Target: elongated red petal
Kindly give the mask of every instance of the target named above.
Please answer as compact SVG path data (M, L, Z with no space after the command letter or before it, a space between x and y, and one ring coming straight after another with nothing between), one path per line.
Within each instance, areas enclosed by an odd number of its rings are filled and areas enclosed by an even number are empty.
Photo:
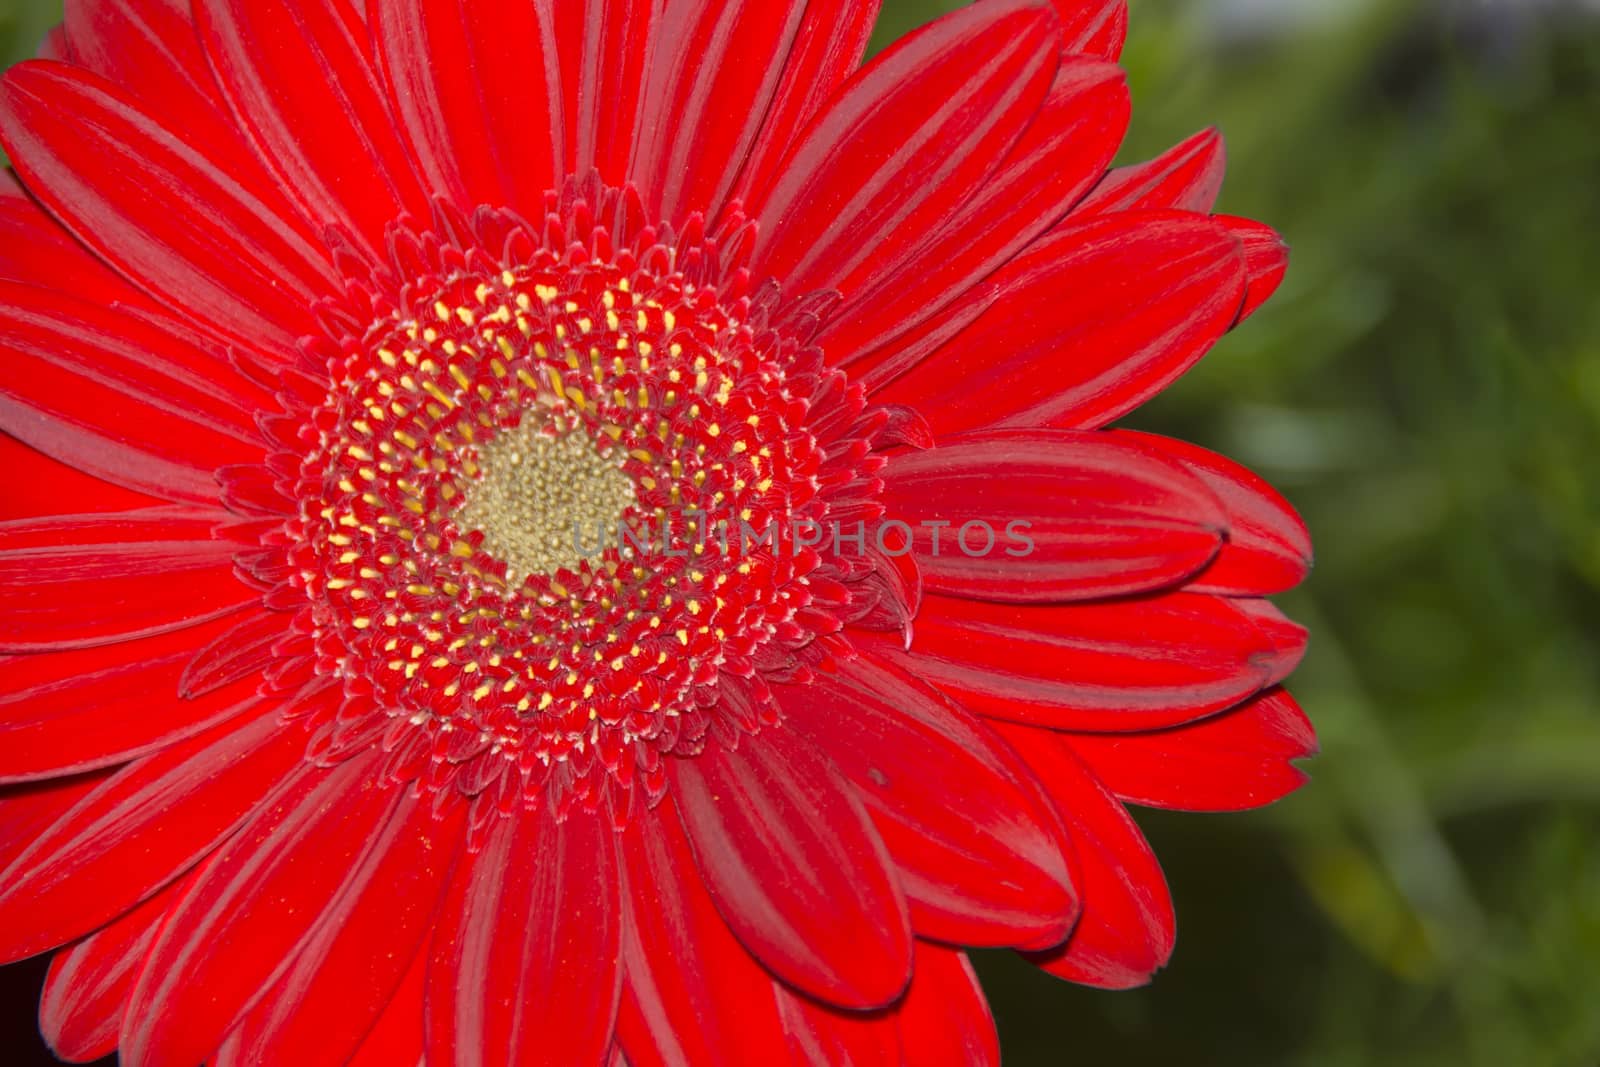
M117 916L182 874L215 847L303 757L305 738L300 731L282 728L271 711L242 724L226 724L134 763L109 778L38 838L0 876L0 962L20 959L67 942Z
M1125 43L1128 30L1127 0L1053 0L1061 22L1065 50L1069 53L1084 54L1112 61L1118 60Z
M57 512L65 499L72 501L77 508L95 511L124 511L159 505L160 501L88 475L55 459L7 434L0 433L0 468L8 472L11 483L0 497L0 524Z
M764 234L756 265L797 293L834 288L849 295L866 288L915 253L986 181L1041 107L1058 64L1053 21L1046 6L1030 0L998 0L958 10L905 38L864 69L814 121L768 189L755 191L751 208Z
M34 652L91 647L165 633L206 622L231 612L259 596L235 579L232 566L233 546L207 539L195 525L211 521L206 514L152 509L115 523L84 516L55 517L51 520L26 520L0 525L0 585L11 592L6 612L0 618L0 652Z
M905 1064L921 1067L998 1067L1001 1061L999 1040L989 1006L968 957L963 952L925 941L918 941L912 985L896 1013Z
M284 355L267 353L258 345L248 345L186 315L183 308L166 308L71 236L65 228L26 193L7 172L0 180L0 279L76 296L84 303L100 309L114 308L121 317L138 321L169 338L163 348L175 346L206 354L213 359L209 376L212 387L223 394L264 399L251 384L235 378L230 368L221 376L216 371L227 367L224 355L228 347L249 347L255 356L270 362ZM253 406L245 401L240 409Z
M255 359L268 366L284 357L241 340L158 303L77 241L17 186L8 177L0 185L0 280L73 295L83 304L101 310L95 320L106 320L106 309L115 309L115 322L137 322L130 331L114 330L115 336L163 336L159 351L186 350L205 355L210 362L197 366L213 392L233 400L236 419L243 425L243 415L271 399L256 386L236 377L223 355L230 349L249 349ZM46 296L42 303L48 306L59 299ZM211 410L214 405L204 405L199 411Z
M180 880L54 958L43 991L39 1012L40 1029L56 1055L71 1062L88 1062L110 1054L115 1050L128 996L165 917L189 882Z
M99 787L113 773L108 770L81 774L73 777L5 787L0 787L0 871L4 871L46 831L85 797Z
M115 84L150 107L157 108L173 128L184 129L197 141L234 142L240 140L200 45L188 0L65 0L62 32L70 47L70 56L59 57Z
M1270 685L1281 682L1296 670L1306 654L1309 638L1309 630L1287 617L1273 602L1259 598L1233 598L1230 603L1249 617L1273 650L1264 663Z
M63 776L126 762L248 711L257 701L258 677L216 689L197 700L184 700L178 696L178 682L198 646L219 629L233 625L230 618L207 626L101 648L0 658L0 783Z
M1217 221L1228 229L1240 241L1244 253L1248 282L1245 302L1239 316L1240 323L1255 314L1265 302L1273 296L1284 280L1289 266L1289 249L1281 236L1269 227L1252 220L1231 216L1217 216Z
M559 103L559 81L546 64L551 44L546 7L521 0L422 0L415 3L378 3L373 8L374 36L393 106L431 188L468 210L484 204L510 208L535 219L541 214L544 191L556 187L560 145L559 112L552 111L552 101Z
M423 1064L425 1048L424 1018L426 1009L425 994L429 955L425 945L415 956L396 993L383 1008L379 1018L346 1067L411 1067Z
M1230 459L1187 442L1154 435L1115 430L1111 436L1137 442L1185 465L1208 486L1221 502L1227 517L1228 539L1215 559L1187 584L1192 591L1256 597L1287 591L1305 579L1312 564L1312 547L1308 529L1290 504L1266 481Z
M177 691L186 700L195 700L244 679L256 679L279 658L272 649L288 635L290 617L278 612L258 611L244 613L241 619L231 620L194 653L177 679Z
M992 278L974 285L922 321L916 328L872 349L863 356L858 352L846 352L855 360L851 368L851 376L869 396L924 361L966 330L992 307L1001 294L1000 288Z
M1190 721L1238 704L1279 679L1278 647L1249 614L1222 598L1174 592L1148 598L1069 606L1005 606L930 596L924 601L910 654L886 644L880 652L987 717L1058 728L1105 732L1154 729Z
M621 890L614 831L604 817L578 816L558 825L547 811L505 818L478 854L458 872L434 944L427 991L429 1063L462 1067L599 1064L609 1049L621 989L620 944Z
M697 863L716 905L740 941L775 975L831 1003L856 1008L879 1008L898 998L910 974L911 935L906 900L892 873L892 862L861 801L814 748L786 730L770 730L734 751L714 746L692 760L673 760L671 770L677 805Z
M236 119L297 202L315 219L339 223L375 252L384 248L385 228L403 212L426 218L428 204L397 131L369 53L367 29L347 4L308 4L279 0L195 0L193 8L200 39Z
M35 54L37 58L70 62L73 57L72 49L70 43L66 38L63 27L57 26L47 32L41 41Z
M218 524L228 520L226 512L198 507L164 505L145 509L67 514L56 512L34 516L0 525L0 551L8 552L106 544L124 544L167 541L185 543L212 544L211 532Z
M59 64L32 61L13 68L0 80L0 140L32 193L85 244L152 295L195 316L243 345L293 353L298 337L315 329L311 311L319 297L337 291L321 242L290 220L296 215L236 141L195 140L196 130L174 131L123 90L87 72Z
M72 45L70 62L106 79L161 117L166 128L181 131L190 145L231 145L230 160L249 164L250 173L235 172L234 177L268 189L276 184L266 166L249 151L221 96L196 32L188 0L67 0L63 30ZM126 314L162 307L78 246L79 264L75 274L56 271L20 275L18 279L71 291L92 301L116 302ZM211 325L185 318L187 324L223 344L247 348L270 364L287 354L239 336L229 337ZM292 214L295 225L304 229L310 223L285 202L276 206ZM99 293L108 286L101 274L120 290L113 296ZM171 310L183 315L186 309L180 304Z
M917 933L953 943L991 945L1028 944L1066 936L1078 909L1064 853L1067 847L1053 814L1037 805L1025 769L987 727L899 669L863 657L843 664L806 685L774 687L787 724L827 752L864 801L901 875Z
M697 210L714 216L737 178L783 76L786 62L807 23L807 0L730 0L719 4L676 3L665 6L646 85L629 176L653 216L675 223Z
M1225 141L1217 130L1208 128L1148 162L1120 168L1110 172L1074 210L1074 215L1084 217L1114 212L1170 209L1208 214L1213 209L1222 187L1226 165Z
M374 848L393 844L383 831L393 819L402 791L387 783L373 780L377 754L326 770L305 762L219 850L201 878L174 908L150 952L149 959L132 992L120 1042L123 1062L133 1067L170 1063L198 1063L210 1057L247 1009L293 961L303 939L342 894L353 875L370 862Z
M1083 915L1068 941L1059 948L1028 956L1041 968L1066 980L1102 988L1119 989L1141 986L1170 959L1176 935L1172 900L1161 868L1143 835L1120 802L1098 781L1060 736L1023 727L1001 726L1001 730L1033 768L1068 825L1075 851L1074 874L1079 880L1085 904Z
M76 466L139 491L167 498L214 504L219 500L214 471L225 464L260 462L264 448L249 416L268 399L235 377L218 358L188 347L156 317L137 318L61 293L19 284L0 283L0 356L9 371L0 387L0 425L8 432Z
M734 191L735 197L743 201L755 190L767 188L800 134L858 68L865 53L881 6L881 0L808 0L804 20L783 69L783 73Z
M462 839L465 805L451 805L436 814L429 798L403 796L394 815L380 825L367 854L296 951L293 960L227 1041L228 1054L244 1065L281 1061L305 1067L340 1067L348 1062L392 998L430 935L435 914ZM321 857L322 841L306 842Z
M1131 110L1122 70L1108 63L1075 57L1062 63L1052 88L1039 113L997 171L918 254L847 304L818 339L833 363L844 365L909 331L997 269L1065 215L1070 207L1102 174L1122 141Z
M196 121L198 112L210 111L203 119L221 123L226 112L195 30L189 4L180 0L65 0L63 26L71 46L71 62L120 85L136 97L168 114L182 112L188 121Z
M1227 228L1200 215L1126 212L1066 222L996 276L1002 294L983 316L939 351L880 393L880 400L917 407L938 436L994 425L1098 428L1133 410L1187 371L1235 323L1245 295L1245 268L1239 242Z
M24 282L46 288L71 288L61 283L73 279L79 288L108 285L123 295L144 296L70 236L62 226L30 197L9 171L0 172L0 280Z
M639 814L622 838L629 902L628 922L622 938L626 993L618 1022L618 1037L633 1067L732 1067L753 1062L784 1062L788 1043L769 975L734 937L702 884L689 845L670 797L660 808Z
M1140 733L1066 735L1070 746L1112 792L1126 802L1185 811L1243 811L1273 803L1302 786L1308 776L1291 762L1317 754L1316 734L1305 714L1286 692L1276 688L1228 712L1166 730Z
M854 1067L898 1067L903 1063L898 1030L891 1011L868 1013L846 1012L823 1005L774 983L780 1013L787 1031L794 1063L803 1067L833 1067L844 1063Z
M569 0L553 5L555 43L561 88L551 119L562 132L567 173L580 176L596 169L606 182L619 186L625 179L640 109L641 95L664 7L660 0Z
M931 591L998 601L1055 602L1117 596L1173 585L1205 568L1222 546L1227 521L1212 491L1181 464L1137 443L1095 432L997 431L952 437L939 447L895 456L884 470L882 499L889 518L911 525L914 556L926 587ZM899 534L885 526L885 541Z

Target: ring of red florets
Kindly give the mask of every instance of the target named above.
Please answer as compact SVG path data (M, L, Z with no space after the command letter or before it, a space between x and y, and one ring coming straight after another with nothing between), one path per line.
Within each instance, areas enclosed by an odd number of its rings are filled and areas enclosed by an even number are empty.
M843 513L870 518L891 414L870 408L809 342L829 297L783 302L774 285L751 290L742 263L751 228L736 215L712 237L693 219L680 235L640 224L637 198L593 185L550 197L544 227L486 208L469 222L441 208L430 231L396 225L385 269L347 269L350 300L324 310L330 340L307 347L316 370L284 374L284 413L265 422L283 449L267 462L296 511L273 541L282 545L285 578L269 600L292 608L316 658L315 678L336 681L343 693L312 749L325 761L380 744L396 777L478 798L483 811L552 802L563 817L575 802L623 818L639 796L652 803L666 790L665 761L778 722L767 683L794 680L827 655L845 622L892 618L881 560L835 557L823 550L705 536L716 525L781 530ZM598 527L589 551L511 559L525 513L578 541L577 517L553 511L557 497L616 511L617 537ZM560 478L574 455L592 482L554 492L505 474L506 458L531 449L539 476Z

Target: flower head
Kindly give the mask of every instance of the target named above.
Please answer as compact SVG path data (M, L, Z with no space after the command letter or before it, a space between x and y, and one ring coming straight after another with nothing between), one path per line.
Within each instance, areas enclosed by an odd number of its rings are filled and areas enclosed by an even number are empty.
M1210 215L1223 160L1209 132L1142 166L1108 171L1128 120L1119 0L981 0L911 35L859 70L876 4L643 0L319 1L93 0L0 85L0 134L21 182L0 196L0 425L22 494L0 531L0 570L13 594L0 615L0 959L58 949L41 1012L47 1036L63 1055L146 1065L306 1063L967 1063L997 1058L992 1022L960 946L1013 946L1064 978L1111 987L1142 983L1171 953L1173 924L1162 875L1123 803L1221 811L1266 803L1294 788L1315 739L1281 683L1305 637L1263 599L1300 581L1310 558L1304 529L1280 496L1228 460L1178 441L1104 428L1173 381L1273 291L1286 263L1281 242L1258 223Z

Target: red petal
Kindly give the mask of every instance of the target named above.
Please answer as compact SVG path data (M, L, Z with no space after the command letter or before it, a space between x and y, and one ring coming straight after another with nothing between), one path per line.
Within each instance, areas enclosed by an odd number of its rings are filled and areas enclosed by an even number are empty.
M618 1022L618 1038L634 1067L733 1067L747 1063L784 1062L788 1047L769 976L733 936L702 884L670 795L662 808L638 814L622 838L630 902L629 921L623 935L625 998Z
M260 678L252 678L212 691L200 699L184 700L178 696L178 682L198 646L219 630L233 626L232 618L208 626L101 648L0 658L0 782L62 776L125 762L190 736L253 708Z
M1220 500L1227 517L1228 538L1217 558L1188 584L1192 591L1245 596L1260 596L1287 591L1305 579L1311 567L1312 547L1308 529L1293 507L1263 479L1226 457L1180 440L1118 430L1112 435L1119 439L1135 441L1180 462L1201 479Z
M780 279L789 293L836 288L848 296L866 288L905 261L982 186L1041 107L1057 68L1053 18L1035 0L996 0L957 11L904 38L866 67L816 119L801 138L769 188L755 191L751 207L764 239L757 255L759 271Z
M86 245L157 298L200 318L245 345L292 353L299 335L316 329L311 311L320 296L336 290L321 244L290 220L294 213L236 142L197 141L193 130L176 133L150 115L125 91L87 72L52 63L31 62L12 68L0 82L0 139L30 190Z
M40 1029L57 1056L72 1062L88 1062L108 1055L115 1050L129 992L168 913L188 881L174 884L52 959L39 1010Z
M429 207L387 107L369 52L367 29L347 4L296 3L285 0L194 0L193 10L200 39L238 123L281 178L284 188L316 219L340 223L375 251L383 249L387 226L405 211L424 218Z
M381 826L368 854L295 953L293 961L228 1040L229 1051L241 1064L292 1063L302 1067L340 1067L348 1062L399 989L413 961L421 955L461 841L465 805L452 805L436 815L430 799L405 796L388 824ZM311 846L321 853L321 842Z
M66 17L62 23L72 46L72 62L116 83L150 104L170 109L176 101L222 109L216 86L197 37L187 3L168 0L66 0Z
M1226 227L1200 216L1175 213L1118 213L1110 216L1068 221L995 276L1002 293L985 315L941 350L878 395L882 401L917 407L938 436L994 425L1098 428L1139 406L1184 373L1233 325L1244 299L1245 273L1239 242Z
M86 796L101 785L110 775L111 771L100 771L63 779L0 788L0 871L4 871L47 830Z
M35 54L37 58L58 60L69 63L73 58L70 43L66 39L63 27L58 26L46 32Z
M351 760L330 771L303 763L216 854L204 875L174 908L150 952L148 962L132 992L120 1042L124 1062L134 1066L161 1063L199 1063L211 1056L244 1014L296 958L307 937L334 909L353 881L370 872L375 849L394 847L389 829L403 794L402 788L372 780L379 754Z
M912 525L914 555L927 590L996 601L1049 602L1117 596L1172 585L1206 567L1221 547L1226 520L1213 493L1184 467L1150 449L1099 433L1001 431L953 437L940 447L893 456L883 474L886 517Z
M808 0L804 22L784 67L781 79L734 193L745 200L752 191L769 187L776 171L811 120L831 101L848 78L857 70L866 51L882 0Z
M259 597L233 577L233 545L201 538L212 517L204 513L151 508L111 520L82 515L0 524L0 585L11 591L6 611L0 617L0 652L32 652L91 647L166 633L218 618Z
M1196 134L1150 162L1114 169L1074 211L1074 215L1084 217L1122 211L1170 209L1208 214L1212 210L1222 187L1226 166L1226 147L1221 134L1214 128Z
M1277 681L1279 651L1250 615L1225 599L1182 592L1139 599L1054 607L995 605L931 596L924 601L910 653L885 645L880 652L985 716L1054 728L1107 732L1148 730L1184 723L1235 705Z
M892 873L892 862L862 803L816 750L787 730L775 729L745 741L736 752L715 745L696 758L671 761L677 806L699 867L715 903L737 937L778 977L830 1003L853 1008L878 1008L899 998L909 976L911 941L906 901Z
M795 1063L801 1067L835 1067L847 1064L851 1067L899 1067L902 1063L899 1034L892 1011L865 1013L846 1012L819 1004L774 982L774 987Z
M224 107L195 30L189 4L183 0L65 0L63 24L73 50L72 62L121 86L132 95L170 115L180 110L190 122L198 118L213 127L224 121Z
M560 89L554 71L545 68L550 35L543 5L514 0L419 0L419 2L374 4L373 31L393 105L432 189L468 210L484 204L511 208L535 219L542 214L544 191L555 187L560 132L559 113L551 110Z
M164 541L212 544L211 532L229 517L224 512L195 507L163 505L139 510L74 514L50 513L0 525L0 552L57 548L66 546ZM224 547L221 542L215 542L221 552Z
M189 317L174 315L171 308L149 296L74 239L7 174L0 184L0 281L21 282L47 290L70 293L91 306L117 310L117 314L143 323L170 338L171 343L213 355L213 369L208 377L213 386L239 396L254 398L237 406L244 412L270 401L270 395L256 392L249 382L239 379L222 355L228 348L247 349L266 366L283 359L283 352L273 352Z
M1114 61L1120 57L1128 33L1128 13L1126 0L1053 0L1061 21L1065 50L1069 53L1079 53Z
M425 1048L424 1020L426 979L429 954L425 945L415 956L397 991L384 1008L376 1023L346 1067L409 1067L422 1064Z
M271 711L243 724L230 723L138 761L109 778L44 833L0 875L0 962L20 959L74 939L125 911L194 865L237 825L303 757L305 740L300 731L282 728Z
M188 144L227 144L230 156L248 163L251 183L272 189L277 183L263 163L255 157L228 112L196 32L188 0L66 0L64 28L72 45L72 63L109 81L133 99L159 114L166 129L181 130ZM70 284L58 286L87 297L81 275ZM270 357L282 358L282 352L255 350ZM294 212L294 223L303 227L306 219ZM145 303L141 292L135 306Z
M103 512L135 509L160 504L157 500L98 479L60 462L6 434L0 432L0 468L8 472L10 483L5 494L0 495L0 524L58 512L65 501L70 501L73 508Z
M1250 317L1277 291L1285 277L1289 266L1289 249L1280 235L1269 227L1252 220L1230 216L1217 216L1216 221L1228 228L1241 243L1244 252L1248 283L1245 303L1239 315L1240 323Z
M272 649L289 634L290 618L282 613L260 611L249 613L216 634L215 638L195 652L185 666L178 681L177 691L187 700L197 699L243 679L257 678L279 658Z
M807 0L729 0L719 4L685 3L666 5L643 94L643 103L629 176L655 217L677 223L696 210L714 217L742 168L784 74L786 62L802 32L816 33L816 13L809 13Z
M552 120L562 124L566 172L581 176L596 168L604 180L616 186L623 182L635 135L640 99L649 59L662 14L660 0L568 0L554 5L554 37L561 79L560 107L552 111Z
M506 816L474 859L459 870L434 943L427 996L429 1061L438 1067L452 1063L465 1067L599 1064L610 1048L621 985L620 951L621 891L614 830L606 817L580 812L559 825L547 811Z
M1066 214L1071 205L1102 175L1125 134L1130 111L1127 87L1120 68L1098 61L1075 58L1064 61L1040 112L996 173L913 259L841 310L819 339L833 363L846 365L861 353L877 348L910 330L1000 267Z
M0 279L23 282L47 288L81 291L100 285L108 286L120 296L144 296L78 243L46 212L31 198L8 172L0 172Z
M923 361L961 334L992 306L1001 293L992 278L969 288L937 312L924 319L916 328L863 355L857 352L846 353L854 363L849 374L869 396Z
M966 953L919 940L911 986L897 1013L905 1063L917 1067L998 1067L1001 1061L999 1041L991 1011Z
M1144 837L1123 806L1097 781L1061 738L1044 731L1003 725L1001 730L1036 771L1069 827L1076 853L1075 873L1084 897L1084 914L1064 947L1028 957L1045 970L1067 980L1101 988L1124 989L1142 985L1170 959L1176 935L1172 902L1161 867Z
M1268 672L1269 685L1281 682L1296 670L1306 654L1309 635L1307 629L1290 619L1272 603L1264 599L1238 598L1231 601L1234 606L1251 618L1258 630L1270 644L1272 652L1265 665Z
M77 296L82 302L101 308L115 308L123 317L136 319L171 337L173 344L215 355L207 381L229 392L270 401L268 394L257 394L250 385L237 377L221 355L230 345L241 346L241 342L186 316L179 318L75 240L7 174L0 181L0 279ZM281 353L265 354L259 346L244 346L270 361L283 358Z
M1069 745L1111 791L1126 802L1185 811L1243 811L1273 803L1300 787L1308 777L1290 761L1312 757L1318 749L1314 728L1296 702L1280 688L1264 694L1238 708L1185 725L1155 732L1107 734L1069 734Z
M265 398L245 387L219 360L185 345L155 317L137 318L61 293L24 285L0 282L0 353L9 371L0 389L0 424L12 434L76 467L139 491L168 498L215 505L219 497L214 471L225 464L260 462L264 447L250 417Z
M865 657L839 664L837 673L820 673L806 686L773 687L789 728L814 741L850 781L866 805L899 870L918 935L960 944L1009 945L1036 943L1066 936L1078 909L1058 824L1035 800L1027 771L986 726L901 671Z

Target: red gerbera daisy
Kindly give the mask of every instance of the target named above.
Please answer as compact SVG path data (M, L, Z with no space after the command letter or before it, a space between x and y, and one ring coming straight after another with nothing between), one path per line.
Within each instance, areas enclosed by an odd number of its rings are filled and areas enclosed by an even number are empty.
M1264 226L1209 214L1223 169L1220 139L1205 133L1148 165L1107 172L1128 120L1121 0L981 0L911 35L858 71L877 4L828 0L318 0L69 0L64 30L0 83L0 136L22 182L0 196L0 419L17 496L1 533L0 960L57 949L41 1013L53 1047L78 1060L120 1049L125 1064L528 1064L987 1063L999 1056L991 1020L961 946L1013 946L1061 977L1108 987L1141 983L1169 957L1174 923L1161 872L1122 803L1220 811L1266 803L1298 785L1311 728L1281 688L1305 637L1263 600L1304 577L1306 532L1280 496L1231 462L1185 443L1103 428L1173 381L1277 286L1285 252Z

